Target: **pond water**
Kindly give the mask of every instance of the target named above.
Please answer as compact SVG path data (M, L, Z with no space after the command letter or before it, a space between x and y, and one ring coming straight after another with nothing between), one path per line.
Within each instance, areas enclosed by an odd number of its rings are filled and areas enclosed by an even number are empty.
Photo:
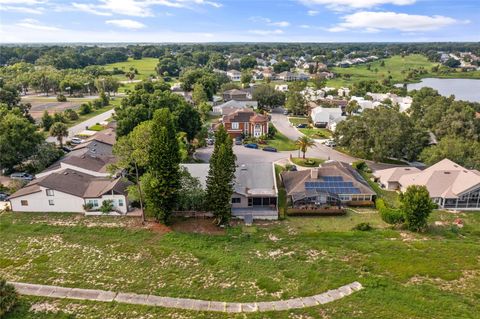
M409 91L426 87L430 87L438 91L441 95L446 96L455 95L456 100L463 100L473 102L480 102L480 80L474 79L451 79L429 78L424 78L418 83L407 84L407 90Z

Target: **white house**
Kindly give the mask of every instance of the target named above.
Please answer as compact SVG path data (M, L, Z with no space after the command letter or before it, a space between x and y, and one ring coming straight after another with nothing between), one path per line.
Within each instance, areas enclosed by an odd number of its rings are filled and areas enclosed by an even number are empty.
M350 94L350 89L345 87L341 87L343 88L338 89L338 96L343 97L348 97Z
M92 211L98 210L104 201L108 200L112 203L114 212L122 214L126 214L128 210L127 189L129 183L123 181L119 178L113 179L102 177L97 177L73 170L69 169L65 169L34 180L25 187L12 194L9 198L12 210L18 212L71 212L82 213L86 212L86 206L90 204Z
M235 82L241 81L241 72L240 72L237 70L230 70L226 72L228 78L232 81L237 81Z
M341 108L330 108L320 107L316 107L311 110L311 118L313 123L316 127L320 127L327 128L330 124L337 123L340 121L345 119L345 116L342 116L343 113Z
M278 91L283 92L287 92L288 90L288 84L283 84L279 85L275 85L275 90Z

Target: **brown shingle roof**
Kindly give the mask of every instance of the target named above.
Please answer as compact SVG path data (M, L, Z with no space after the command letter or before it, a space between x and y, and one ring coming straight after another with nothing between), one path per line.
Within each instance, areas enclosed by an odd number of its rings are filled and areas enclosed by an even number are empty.
M223 123L240 122L265 122L269 120L266 116L255 113L253 110L244 109L240 109L236 111L223 117Z

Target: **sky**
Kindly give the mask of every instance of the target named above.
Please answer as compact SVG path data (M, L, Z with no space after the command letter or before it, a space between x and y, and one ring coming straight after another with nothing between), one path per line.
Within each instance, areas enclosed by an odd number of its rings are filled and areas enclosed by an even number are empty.
M480 41L480 0L84 0L69 1L59 0L0 0L0 43L79 42L221 42L422 42L445 41Z

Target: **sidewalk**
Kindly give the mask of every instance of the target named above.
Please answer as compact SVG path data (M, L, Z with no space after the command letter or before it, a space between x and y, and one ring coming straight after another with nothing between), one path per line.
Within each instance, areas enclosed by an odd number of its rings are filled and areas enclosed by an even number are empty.
M230 313L278 311L311 307L328 303L342 298L352 294L364 288L359 282L354 282L318 295L278 301L242 303L211 301L182 298L163 297L159 296L86 289L72 288L13 282L8 282L13 285L20 294L26 295L58 298L62 298L108 302L115 302L142 305L155 306L188 310L205 311L212 311Z

